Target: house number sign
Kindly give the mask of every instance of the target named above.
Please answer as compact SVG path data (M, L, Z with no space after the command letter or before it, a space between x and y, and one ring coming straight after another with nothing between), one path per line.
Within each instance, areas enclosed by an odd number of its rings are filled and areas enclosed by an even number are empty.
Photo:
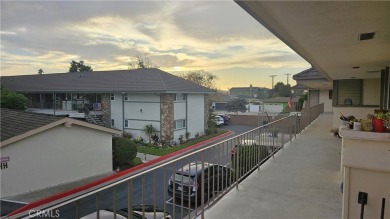
M0 166L1 170L9 168L8 167L8 162L10 161L10 157L8 156L4 157L1 157L0 160Z

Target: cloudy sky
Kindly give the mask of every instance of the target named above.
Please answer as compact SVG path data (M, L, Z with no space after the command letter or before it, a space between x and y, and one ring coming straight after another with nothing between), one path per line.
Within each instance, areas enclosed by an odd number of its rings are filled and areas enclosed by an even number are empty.
M270 75L276 74L275 83L279 81L286 83L287 78L286 73L295 74L309 67L308 63L263 27L233 1L105 1L1 1L1 75L17 75L36 74L41 67L46 74L68 72L71 60L83 60L95 70L121 70L128 69L128 64L132 57L142 54L149 56L152 63L173 74L202 69L219 76L217 87L225 90L231 87L250 86L272 87ZM295 84L290 75L290 83Z

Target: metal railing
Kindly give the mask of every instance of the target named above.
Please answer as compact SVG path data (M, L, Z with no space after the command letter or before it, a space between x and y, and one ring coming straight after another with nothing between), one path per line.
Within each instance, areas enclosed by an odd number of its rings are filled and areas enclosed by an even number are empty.
M153 165L124 174L120 172L116 178L67 196L46 202L8 217L9 218L33 217L40 218L45 215L56 216L63 218L82 218L86 215L96 212L93 218L100 218L101 210L114 214L113 218L133 218L138 214L144 216L151 213L156 218L157 213L163 214L165 218L193 218L197 217L204 218L204 211L231 190L238 187L241 181L254 171L259 170L260 165L273 157L276 152L283 148L284 144L290 141L309 124L323 112L323 104L302 111L300 114L292 115L259 127L247 132L215 144L174 156ZM144 207L137 211L133 210L135 206L151 206L151 212Z

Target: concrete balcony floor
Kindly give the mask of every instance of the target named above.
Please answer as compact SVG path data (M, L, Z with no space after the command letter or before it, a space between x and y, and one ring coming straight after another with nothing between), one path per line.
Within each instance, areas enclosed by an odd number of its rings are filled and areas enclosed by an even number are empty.
M284 218L305 219L334 219L341 218L342 208L342 195L340 191L341 179L340 169L341 149L341 139L334 137L330 131L332 127L332 114L324 113L318 118L290 143L288 144L272 158L262 165L259 171L254 172L238 186L238 189L234 189L227 194L213 206L205 212L205 218L222 219L245 218L251 219L258 218L271 218L280 219Z

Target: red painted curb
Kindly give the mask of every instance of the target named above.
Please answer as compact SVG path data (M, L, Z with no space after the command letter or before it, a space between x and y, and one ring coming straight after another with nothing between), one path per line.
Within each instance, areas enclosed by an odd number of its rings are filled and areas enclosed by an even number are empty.
M148 162L134 167L103 178L87 184L70 190L53 195L43 199L37 200L26 205L9 213L7 216L11 216L37 207L59 199L64 198L71 195L96 186L102 184L120 177L145 167L150 166L166 159L177 155L198 147L202 145L207 144L218 139L225 137L231 134L233 132L231 131L223 134L193 145L163 156L159 157Z

